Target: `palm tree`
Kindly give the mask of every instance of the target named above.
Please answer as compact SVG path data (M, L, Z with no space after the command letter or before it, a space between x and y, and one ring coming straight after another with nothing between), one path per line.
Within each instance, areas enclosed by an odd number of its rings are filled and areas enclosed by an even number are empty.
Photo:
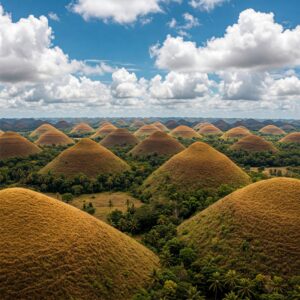
M209 290L212 290L215 294L215 300L217 299L218 291L220 291L221 292L223 288L223 284L221 278L221 274L219 272L215 272L211 275L213 276L207 281L211 283L209 287Z
M237 287L239 280L239 278L237 272L234 270L230 270L225 274L224 279L224 283L226 287L227 287L231 290L235 289Z
M237 286L238 290L238 295L242 297L243 298L247 298L251 299L254 295L254 290L253 292L254 286L251 280L247 278L241 278L239 281L239 285Z
M232 291L224 296L226 297L224 298L222 299L224 300L239 300L239 297Z

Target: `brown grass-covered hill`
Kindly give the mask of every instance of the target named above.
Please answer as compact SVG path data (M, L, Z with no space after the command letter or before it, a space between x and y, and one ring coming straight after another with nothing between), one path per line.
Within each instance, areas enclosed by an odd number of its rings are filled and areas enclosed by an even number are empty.
M282 138L279 142L284 143L296 143L300 144L300 132L295 132L291 133Z
M99 125L98 129L99 129L107 125L113 125L113 124L107 121L102 121Z
M149 277L153 270L158 267L158 258L149 250L136 241L101 221L80 210L69 205L41 194L25 189L13 188L0 191L0 299L82 299L117 300L130 299L136 290L148 283Z
M41 150L40 148L28 140L17 133L13 132L4 132L0 137L0 160L2 160L15 157L26 157L35 154L39 153Z
M274 125L268 125L264 127L259 130L259 132L265 135L282 135L286 134L285 131L284 131L280 128Z
M55 125L55 127L58 129L64 130L70 128L71 128L72 124L64 120L62 120L58 121Z
M81 173L92 178L102 174L117 174L129 170L127 163L122 160L106 148L95 142L86 138L80 140L77 144L65 150L60 154L51 162L42 169L40 173L46 174L50 171L55 175L59 175L63 174L67 177L73 177Z
M148 125L145 125L139 128L134 134L137 138L144 138L149 136L155 132L158 131L162 131L159 128L152 124Z
M108 135L113 132L117 129L117 127L111 124L107 124L102 127L102 126L90 137L93 138L98 138L98 137L102 138Z
M80 123L74 126L70 133L73 134L85 134L92 133L94 130L89 124L85 123L81 122L83 123Z
M183 145L175 139L166 133L160 131L156 131L150 136L144 140L131 150L132 151L128 152L134 156L141 157L145 157L150 155L167 156L171 156L180 152L186 148Z
M139 143L139 140L131 133L126 129L122 128L118 129L116 129L104 138L100 143L103 146L110 148L118 146L119 147L133 146Z
M152 124L152 125L156 126L158 129L164 132L168 132L169 130L165 125L158 121L157 121Z
M237 139L242 138L246 136L251 134L251 132L246 128L242 126L240 126L231 129L225 132L222 136L222 138L226 140L229 139Z
M207 122L201 122L197 124L194 126L195 131L196 130L197 131L204 127L204 126L211 125L213 125L211 123Z
M222 133L222 131L218 128L215 126L211 124L207 125L206 125L202 127L198 130L198 133L205 136L208 135L221 135Z
M246 136L235 143L230 147L233 150L241 150L249 152L264 152L266 151L277 152L277 150L272 143L267 141L263 138L259 136L253 135L252 134Z
M139 120L135 120L135 122L134 120L130 126L131 128L135 128L136 129L141 127L145 125L145 123L143 121Z
M281 129L288 132L293 131L297 130L296 129L293 125L289 124L285 124L279 128L281 128Z
M167 128L172 130L173 129L177 127L178 125L179 127L179 123L177 121L173 120L169 120L165 123Z
M5 131L0 130L0 137L4 132Z
M40 146L45 146L58 145L65 146L71 144L75 143L74 142L73 140L61 131L57 130L49 131L48 131L41 135L39 138L35 143Z
M235 187L239 187L250 183L250 179L248 175L226 156L216 150L207 144L200 142L196 142L185 150L177 154L171 158L147 178L143 185L145 191L153 195L157 193L164 195L167 186L172 186L179 191L194 191L201 188L214 189L218 188L223 184L227 184Z
M284 275L288 276L299 275L300 263L300 179L277 178L257 182L234 192L180 225L178 231L182 239L195 246L200 257L205 258L206 254L219 258L219 264L228 269L236 269L242 272L249 273L276 274L280 276Z
M180 125L171 131L171 134L173 137L187 139L197 138L201 138L201 135L199 134L193 129L189 127L184 125Z
M49 124L44 124L40 126L32 132L31 133L29 136L33 138L38 137L39 137L43 134L49 131L56 131L57 129L53 126Z

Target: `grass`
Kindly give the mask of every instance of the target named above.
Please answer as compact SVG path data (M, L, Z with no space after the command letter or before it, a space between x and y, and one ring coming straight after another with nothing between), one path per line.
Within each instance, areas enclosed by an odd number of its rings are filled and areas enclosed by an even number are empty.
M189 127L184 125L180 125L171 131L171 135L177 138L189 139L196 138L201 138L201 135L199 134L193 129Z
M98 138L98 137L102 138L108 135L113 132L117 129L117 127L111 124L106 125L102 126L96 131L97 132L90 137L93 138Z
M137 138L141 138L142 139L149 136L160 129L152 124L148 125L145 125L139 128L134 134Z
M245 273L272 275L291 276L299 274L300 266L300 254L299 250L300 240L300 180L284 178L275 178L252 184L229 195L183 223L178 228L180 238L195 246L200 257L204 258L208 256L218 257L218 263L221 267L235 269Z
M101 193L82 195L74 198L69 204L79 209L82 209L84 203L89 204L87 203L92 202L93 206L96 210L93 216L100 220L107 222L107 216L114 210L119 210L126 213L127 207L127 202L131 206L132 204L137 208L143 205L141 201L123 192L117 192L113 193L107 192L103 192L105 193ZM46 194L54 199L58 199L56 194ZM111 201L112 207L109 206Z
M145 157L151 155L166 156L170 156L180 152L186 148L178 141L166 133L160 131L156 131L150 136L144 140L131 150L132 151L128 152L134 156Z
M279 142L284 143L296 143L300 144L300 132L293 132L282 138Z
M152 124L152 125L156 126L158 129L164 132L168 132L169 130L165 125L158 121L157 121Z
M28 140L17 133L13 132L6 132L0 136L0 160L4 160L9 158L18 157L26 157L35 154L39 153L41 150L40 148Z
M259 131L261 134L270 135L282 135L286 134L285 131L284 131L280 128L274 125L268 125L264 127L259 130Z
M223 184L227 184L232 186L237 187L250 183L250 178L245 172L236 165L226 156L205 143L200 142L196 142L183 151L175 155L171 158L147 178L143 185L144 190L153 194L158 193L160 194L165 192L167 186L170 185L174 186L177 191L193 191L204 188L217 188Z
M71 206L38 193L25 189L15 188L0 191L0 299L99 299L103 300L118 299L130 299L136 290L144 286L150 279L150 275L154 268L158 267L158 258L149 250L136 241L101 221Z
M40 146L44 146L59 145L64 146L69 145L74 143L74 141L72 139L62 132L58 130L52 131L53 130L43 133L35 143Z
M109 148L117 147L122 147L133 146L139 143L139 140L132 134L126 129L122 128L118 129L116 129L104 138L100 143L101 145L106 147Z
M231 146L232 151L233 150L241 150L249 152L262 152L267 151L276 152L278 151L272 143L267 141L263 138L259 136L253 135L252 134L246 136L242 138Z
M125 162L110 151L104 147L89 139L84 138L80 140L77 144L67 149L60 154L51 162L41 170L42 175L51 172L55 175L60 175L62 174L70 178L80 174L84 174L91 178L101 174L116 174L124 172L130 169L126 162Z

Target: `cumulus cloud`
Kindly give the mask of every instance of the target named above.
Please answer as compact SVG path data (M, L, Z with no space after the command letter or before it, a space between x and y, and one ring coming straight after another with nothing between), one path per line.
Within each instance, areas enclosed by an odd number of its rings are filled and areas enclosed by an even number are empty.
M174 18L172 18L170 22L167 23L168 27L172 29L175 29L180 36L189 36L189 34L187 31L195 27L201 26L198 18L194 16L189 13L185 13L182 15L183 21L182 23L178 23L176 19Z
M195 8L199 9L203 11L207 11L207 12L211 11L216 7L221 5L230 0L192 0L188 3L194 8Z
M59 22L60 20L59 16L55 13L54 12L50 12L48 15L49 19L53 20L54 21Z
M265 13L257 12L252 9L247 9L241 13L237 23L227 28L224 37L218 38L213 38L207 42L204 47L197 47L196 43L190 41L186 41L181 37L174 37L168 36L162 45L156 45L151 48L151 55L156 58L156 64L158 68L176 71L190 71L213 72L221 70L234 70L243 69L266 70L287 67L295 67L300 65L300 53L298 49L300 48L300 25L293 29L284 29L283 26L275 22L273 13Z
M120 0L77 0L75 3L70 5L70 9L74 12L82 16L86 21L93 18L100 19L106 22L109 21L113 21L120 24L127 24L135 22L138 18L143 17L149 14L154 13L162 13L163 11L161 4L162 2L166 2L166 0L132 0L128 1Z

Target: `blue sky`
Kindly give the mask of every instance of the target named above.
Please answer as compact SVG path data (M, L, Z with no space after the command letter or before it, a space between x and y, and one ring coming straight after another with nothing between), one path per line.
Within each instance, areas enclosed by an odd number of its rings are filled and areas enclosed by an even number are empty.
M266 64L253 57L254 65L241 66L236 64L217 67L207 66L200 62L195 64L195 68L185 65L171 64L172 57L166 56L176 41L180 44L175 55L191 42L199 49L206 47L206 43L214 37L223 39L227 27L238 23L241 13L250 8L255 12L244 13L244 26L248 26L247 19L249 14L252 22L256 22L256 13L262 12L267 15L260 18L261 23L271 13L275 14L271 25L280 25L284 27L279 37L282 41L286 39L285 30L292 29L296 46L300 38L296 28L299 24L300 5L298 0L278 0L227 0L194 0L195 5L191 5L191 1L181 0L150 0L159 8L160 12L146 13L134 16L132 20L117 20L122 15L124 0L112 0L120 3L118 12L104 6L108 0L53 0L49 1L29 0L2 0L3 14L9 14L11 25L18 23L21 18L27 19L32 14L37 21L42 15L47 17L53 36L50 45L37 46L37 52L43 47L51 49L58 47L68 59L93 68L104 62L100 70L86 71L83 66L71 68L69 63L54 66L67 71L41 79L40 70L29 69L37 75L34 79L22 78L23 71L19 66L14 74L3 74L2 79L0 70L0 100L1 116L61 116L136 115L187 116L270 117L295 118L299 117L300 96L299 58L296 53L293 60L287 59L275 66L273 62ZM66 94L68 90L74 90L70 85L71 80L80 90L75 94ZM98 89L90 95L84 96L92 85ZM215 6L205 9L205 3L221 2ZM259 33L253 31L254 40L261 41ZM2 29L2 35L9 35L9 27ZM284 55L289 56L292 50L283 49ZM257 89L257 82L264 81L265 85ZM38 25L34 24L31 30L36 34ZM157 49L150 55L150 48L155 45ZM29 54L35 56L40 60L40 52ZM82 77L89 81L83 88ZM189 23L184 15L192 17L193 21ZM266 93L263 89L273 90L271 94ZM80 6L81 12L76 11L75 5ZM12 50L17 46L10 40ZM43 59L52 54L43 53ZM258 44L256 51L259 56L260 49ZM291 91L288 87L299 85ZM34 40L28 40L28 48ZM183 58L189 61L192 56L188 56ZM194 86L185 83L194 81ZM235 51L231 45L228 51ZM45 94L49 89L51 85L51 93ZM205 53L209 60L212 55ZM103 11L107 11L107 15L103 17ZM86 12L87 6L92 9ZM9 70L15 69L12 65Z

